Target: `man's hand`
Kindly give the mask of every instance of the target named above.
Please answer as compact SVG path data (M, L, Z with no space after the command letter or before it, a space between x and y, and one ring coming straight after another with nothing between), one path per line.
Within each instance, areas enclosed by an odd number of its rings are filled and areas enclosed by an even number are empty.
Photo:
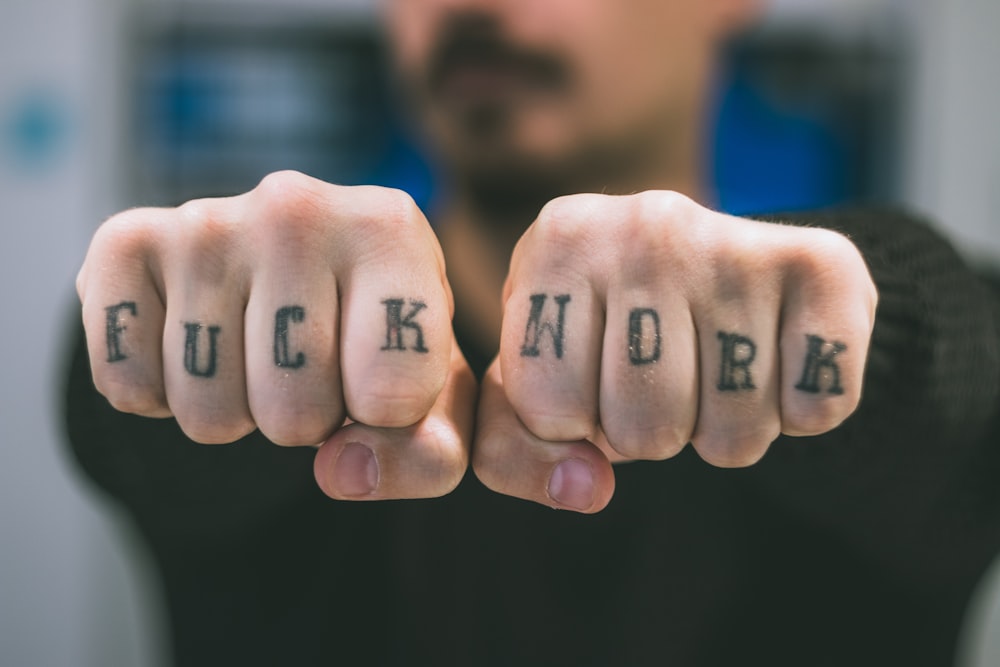
M112 218L97 231L77 281L95 384L117 409L147 416L174 416L188 437L202 443L231 443L258 427L274 443L297 446L322 444L314 463L317 482L328 495L339 498L375 499L440 496L458 484L466 469L476 393L474 380L454 341L451 326L453 303L438 242L418 209L404 193L380 188L334 186L288 171L269 176L254 190L238 197L192 201L175 209L135 209Z
M472 465L481 480L495 491L561 508L595 513L607 504L615 488L611 462L632 459L665 459L678 453L689 441L707 462L720 466L747 466L757 461L780 433L811 436L838 426L858 406L877 293L858 250L845 237L830 231L748 221L712 212L673 192L648 192L631 196L576 195L548 203L516 247L504 292L505 308L500 352L482 387Z

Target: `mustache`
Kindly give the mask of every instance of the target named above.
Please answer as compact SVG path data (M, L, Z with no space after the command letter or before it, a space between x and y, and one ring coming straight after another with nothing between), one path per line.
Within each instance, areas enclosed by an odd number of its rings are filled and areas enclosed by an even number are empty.
M536 88L555 90L567 86L570 80L570 69L565 62L553 54L516 45L503 35L499 22L491 15L479 13L463 13L450 16L441 26L438 38L430 55L427 71L427 86L432 93L439 93L447 80L455 70L468 66L499 68L515 72Z

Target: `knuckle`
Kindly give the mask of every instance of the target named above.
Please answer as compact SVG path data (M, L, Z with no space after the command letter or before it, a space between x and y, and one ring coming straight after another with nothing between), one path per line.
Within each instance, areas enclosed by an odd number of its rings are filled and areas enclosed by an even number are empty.
M354 186L353 191L362 203L364 213L358 222L366 227L374 227L380 230L393 231L412 228L424 227L424 221L423 216L412 197L404 191L398 189L376 186Z
M565 407L558 412L550 407L520 405L515 407L518 416L527 429L539 439L549 441L568 441L590 439L594 436L595 428L595 421L589 411L581 405L575 409L571 406Z
M631 426L605 424L603 428L609 443L616 452L631 459L648 460L663 460L671 458L679 454L690 440L690 430L671 426L664 426L643 428Z
M185 202L176 210L180 221L179 230L186 245L189 249L200 250L204 248L222 248L227 247L235 233L234 224L224 216L214 202L204 199L198 199Z
M373 253L378 257L387 252L394 260L399 257L399 248L405 246L420 249L421 257L431 233L430 227L422 213L410 195L401 190L376 186L355 186L351 189L354 199L352 216L344 221L349 226L351 238L359 254L368 256Z
M310 197L314 180L298 171L290 170L283 170L266 174L255 188L253 192L264 206L277 206L280 210L286 207L293 207Z
M343 409L338 411L326 406L314 406L306 407L286 405L279 413L253 417L262 434L274 444L291 447L316 445L325 441L343 420Z
M121 212L111 217L102 224L95 233L92 243L92 247L108 249L111 253L129 255L142 253L148 247L155 242L155 235L156 227L150 222L153 216L151 209L137 208Z
M227 215L227 210L217 202L206 200L191 200L178 207L179 224L168 248L167 265L173 265L176 270L184 270L210 284L229 284L240 277L241 272L233 271L236 251L240 246L240 231L238 223Z
M418 390L401 381L368 389L349 406L349 412L353 420L370 426L396 428L411 426L425 417L433 404L436 392Z
M495 492L502 493L506 492L510 486L510 481L507 466L503 465L503 453L507 450L507 446L516 435L494 428L477 434L475 446L472 455L472 469L478 480L489 489Z
M201 444L226 444L234 442L244 437L253 431L256 426L248 417L234 415L223 418L211 418L201 415L190 415L184 417L178 416L178 423L185 435L194 442Z
M94 381L96 389L104 396L115 410L126 413L150 417L163 415L168 409L166 398L161 388L158 389L148 385L116 381L106 378L101 375L95 375Z
M801 436L808 436L819 435L837 428L856 408L857 400L852 397L848 397L843 401L827 401L817 402L796 400L784 409L782 417L784 431L790 434Z
M305 240L313 230L317 229L325 216L319 215L322 208L322 199L317 192L314 179L294 171L281 171L269 174L263 178L253 192L258 214L255 218L255 229L263 235L265 241L278 241L284 243L298 238Z
M723 468L743 468L753 466L765 455L771 444L778 438L780 429L776 427L763 429L755 433L748 429L737 434L727 433L696 434L692 439L692 445L702 459L714 467Z
M806 229L806 242L793 245L785 255L785 261L791 270L802 279L824 279L837 276L850 275L860 270L867 271L857 248L846 236L831 230L816 228Z
M533 228L533 234L545 248L577 248L581 245L591 244L597 241L595 235L601 225L594 224L592 211L604 195L590 194L579 194L559 197L546 203L538 215Z
M440 419L428 420L422 430L421 437L429 453L432 482L427 490L427 497L436 497L446 495L455 489L463 479L469 464L468 452L461 436L451 425Z
M685 223L693 212L695 204L691 199L680 193L668 190L649 190L631 196L633 207L633 217L646 225L651 225L662 228L665 223L672 224Z

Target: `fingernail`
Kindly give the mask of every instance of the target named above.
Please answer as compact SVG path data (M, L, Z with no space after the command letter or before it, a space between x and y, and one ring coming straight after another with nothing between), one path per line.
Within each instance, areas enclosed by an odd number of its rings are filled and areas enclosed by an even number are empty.
M335 491L345 496L360 496L369 495L375 491L379 480L379 471L377 459L370 448L360 443L353 442L346 445L341 452L336 461L332 472L332 483Z
M589 463L580 459L568 459L559 463L553 470L548 483L548 493L552 500L563 506L574 509L585 510L592 506L594 497L594 485L592 469Z

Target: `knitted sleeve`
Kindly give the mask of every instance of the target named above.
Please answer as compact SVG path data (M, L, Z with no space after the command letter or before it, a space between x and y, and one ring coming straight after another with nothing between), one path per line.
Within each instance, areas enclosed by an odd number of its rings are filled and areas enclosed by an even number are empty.
M832 212L783 219L791 223L826 227L846 233L863 253L880 295L860 407L841 427L820 437L780 439L747 475L782 510L841 534L860 551L903 578L940 578L944 587L952 573L983 567L1000 547L1000 302L995 291L972 272L950 245L923 222L897 212Z

